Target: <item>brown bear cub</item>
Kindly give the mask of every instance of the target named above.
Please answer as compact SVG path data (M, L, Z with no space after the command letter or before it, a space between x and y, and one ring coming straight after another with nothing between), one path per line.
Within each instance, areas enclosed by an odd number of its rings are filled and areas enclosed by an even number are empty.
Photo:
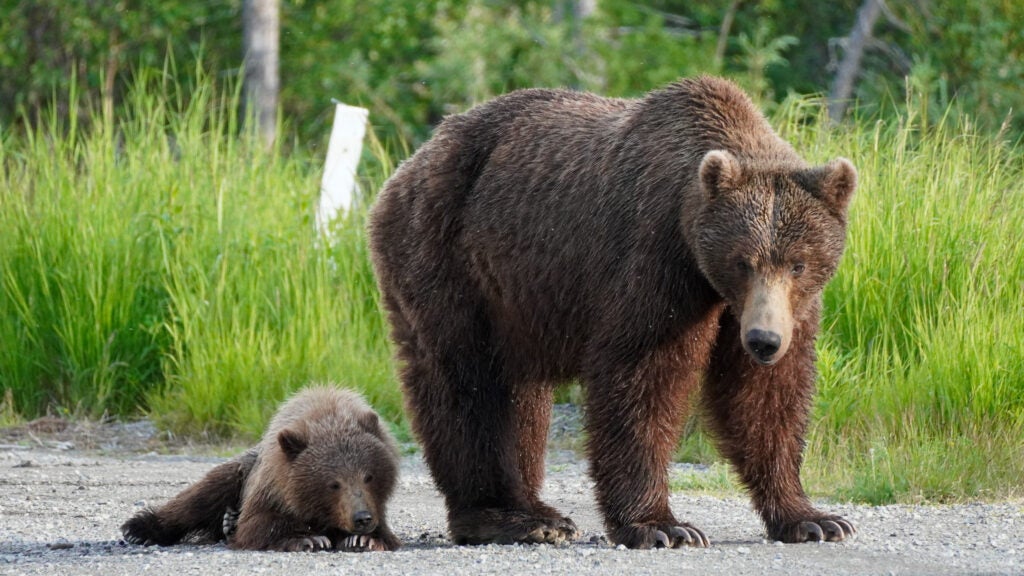
M280 407L259 445L242 455L216 467L203 478L159 508L142 510L121 527L128 543L170 545L185 541L206 542L227 539L230 548L249 550L308 551L334 549L351 551L396 549L401 545L386 523L385 508L398 476L398 445L369 405L357 393L330 386L312 386L299 392Z
M577 537L576 524L539 499L554 386L578 378L585 390L590 470L610 540L631 547L709 545L702 531L676 519L669 506L667 470L692 394L699 389L707 424L751 496L770 538L790 542L845 539L855 532L848 520L817 510L805 495L799 476L809 410L816 380L814 347L824 286L836 271L844 247L847 207L856 187L856 170L843 158L813 168L777 135L749 98L728 80L705 77L683 80L636 100L612 99L572 91L536 89L514 92L445 119L428 142L400 167L382 189L370 219L370 247L401 366L401 379L413 425L435 480L446 499L450 532L455 542L557 542Z

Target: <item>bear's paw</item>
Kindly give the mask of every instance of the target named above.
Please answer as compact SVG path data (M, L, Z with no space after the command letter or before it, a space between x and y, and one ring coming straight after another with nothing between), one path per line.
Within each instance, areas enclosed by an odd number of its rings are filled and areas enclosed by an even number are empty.
M498 544L548 544L559 545L576 540L580 533L574 521L567 517L553 516L528 511L497 509L488 508L467 511L451 518L450 525L452 540L457 544L463 545Z
M680 523L670 522L663 523L628 524L611 531L609 535L611 541L633 549L668 548L679 548L684 546L699 547L710 547L710 541L700 530L688 523Z
M837 542L845 540L853 536L856 532L854 526L847 520L839 516L829 515L810 519L800 520L784 523L769 529L769 535L772 539L788 543L819 542L817 541Z

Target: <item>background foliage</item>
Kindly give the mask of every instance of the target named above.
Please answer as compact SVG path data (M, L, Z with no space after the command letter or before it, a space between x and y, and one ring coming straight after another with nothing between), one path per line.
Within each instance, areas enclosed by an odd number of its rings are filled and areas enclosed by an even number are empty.
M326 0L282 0L281 68L283 113L302 145L320 146L330 119L330 98L367 106L382 138L415 146L442 115L504 91L527 86L571 86L617 96L634 96L681 76L710 71L734 76L769 105L791 93L825 93L842 50L839 40L850 31L860 0L740 0L721 61L715 55L721 23L734 0L682 1L597 0L597 11L585 19L573 17L572 0ZM130 0L76 2L0 0L0 127L36 118L54 102L61 114L71 113L68 88L74 80L87 101L120 106L134 69L161 65L167 52L186 63L198 55L217 79L233 79L241 62L240 0L146 2ZM904 100L907 83L930 97L932 114L941 115L952 101L987 128L996 129L1009 117L1014 135L1024 129L1024 92L1019 89L1024 70L1024 4L1011 0L980 0L966 4L949 0L917 0L892 4L875 28L875 41L868 50L857 96L868 109ZM186 82L195 71L179 67L176 80Z

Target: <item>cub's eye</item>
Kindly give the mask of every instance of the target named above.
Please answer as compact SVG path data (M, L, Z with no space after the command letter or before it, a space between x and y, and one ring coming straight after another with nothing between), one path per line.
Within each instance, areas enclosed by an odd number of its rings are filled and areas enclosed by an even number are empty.
M751 265L747 260L741 259L736 261L736 268L739 273L744 274L749 274L752 269Z
M372 482L374 478L372 474L367 474L364 478L364 483L368 484Z
M797 277L803 274L805 270L805 264L801 262L793 265L791 269L791 274Z
M340 482L336 481L334 481L330 483L329 487L332 491L336 491L340 490L341 486Z

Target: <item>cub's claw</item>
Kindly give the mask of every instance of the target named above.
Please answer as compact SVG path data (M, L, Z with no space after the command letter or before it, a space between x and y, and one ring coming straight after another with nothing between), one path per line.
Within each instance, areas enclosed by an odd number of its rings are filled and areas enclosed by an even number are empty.
M368 535L350 535L340 542L337 548L339 550L352 552L373 551L383 551L387 549L383 541Z
M240 511L229 506L225 511L222 521L222 530L225 538L228 538L236 532Z
M331 548L331 542L328 537L321 535L311 535L313 536L293 538L286 540L282 543L279 549L288 552L314 552Z

